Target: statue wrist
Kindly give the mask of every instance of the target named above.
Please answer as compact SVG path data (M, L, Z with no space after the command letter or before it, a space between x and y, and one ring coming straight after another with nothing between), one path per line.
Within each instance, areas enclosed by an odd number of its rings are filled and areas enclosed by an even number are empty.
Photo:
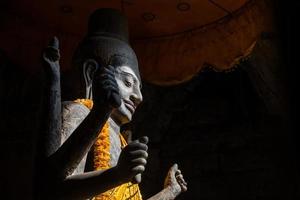
M55 63L47 63L51 66L49 67L45 67L46 75L49 77L50 81L59 81L60 79L60 71L59 69L55 69L59 67L55 66Z
M171 186L168 186L164 188L165 192L167 193L170 200L172 200L176 198L179 194L179 193L174 190Z
M123 184L129 181L129 179L128 181L124 175L124 171L123 173L122 170L117 166L113 166L115 167L110 168L110 171L111 169L114 175L116 181L117 180L119 185Z
M59 71L58 73L51 71L53 72L49 73L49 77L51 82L59 82L60 80L60 75Z

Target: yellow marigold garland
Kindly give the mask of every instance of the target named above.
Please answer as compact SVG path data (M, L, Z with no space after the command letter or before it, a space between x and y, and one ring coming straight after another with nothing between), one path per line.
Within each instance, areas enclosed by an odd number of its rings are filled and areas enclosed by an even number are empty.
M97 139L94 145L94 153L93 151L94 159L94 169L97 170L102 170L110 168L110 148L109 129L109 125L107 121L99 134ZM106 200L111 199L110 197L112 192L113 191L109 190L93 198L93 200Z
M109 130L109 125L107 121L99 134L97 139L94 145L94 169L97 170L102 170L110 168L110 149Z
M93 106L93 101L90 99L77 99L73 102L79 103L84 105L89 109L91 110Z
M94 153L93 151L94 159L94 170L102 170L110 168L110 144L109 129L109 125L107 121L99 134L97 139L94 145ZM142 197L140 193L138 185L129 182L107 191L93 198L93 200L142 200ZM92 109L93 105L93 101L89 99L78 99L74 102L80 103L86 106L87 108ZM122 147L123 148L128 144L121 134L119 134Z
M109 129L109 125L110 124L106 123L99 135L97 140L94 146L94 169L97 170L102 170L110 168L110 146ZM142 200L142 197L140 193L138 185L130 182L128 182L117 187L100 194L93 198L93 200ZM119 134L122 147L123 148L128 144L121 134Z

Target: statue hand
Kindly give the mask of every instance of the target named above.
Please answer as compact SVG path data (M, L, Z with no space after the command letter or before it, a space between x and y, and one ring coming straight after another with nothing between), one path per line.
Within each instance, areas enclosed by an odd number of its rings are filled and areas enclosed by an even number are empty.
M95 107L104 107L108 106L112 108L117 108L122 105L121 104L121 98L119 93L119 89L115 78L115 69L114 67L109 65L109 66L100 68L100 73L96 72L93 79L93 99Z
M59 63L58 63L60 58L59 47L59 42L57 38L55 37L53 38L52 38L47 47L44 49L43 54L43 58L46 63L47 63L46 69L48 72L49 70L52 75L56 75L59 74Z
M140 173L136 175L135 175L132 180L132 183L137 184L141 183L142 179L141 173ZM142 143L147 144L148 142L148 137L141 137L138 141Z
M123 181L132 181L136 183L140 182L140 174L145 171L145 166L147 162L148 153L147 152L148 147L147 145L148 141L148 137L143 137L138 140L136 140L128 144L122 151L120 156L116 167Z
M187 184L183 177L180 170L179 171L178 166L179 165L175 164L169 169L167 176L165 180L164 187L164 188L168 188L172 194L172 195L174 198L180 194L182 192L188 191L187 190Z

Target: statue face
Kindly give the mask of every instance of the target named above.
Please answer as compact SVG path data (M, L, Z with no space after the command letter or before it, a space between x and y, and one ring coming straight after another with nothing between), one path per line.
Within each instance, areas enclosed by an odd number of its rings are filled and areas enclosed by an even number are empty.
M129 67L125 65L116 68L116 74L115 78L118 85L121 99L121 106L117 109L116 109L112 112L111 117L113 120L119 124L123 124L127 123L131 120L137 106L141 103L142 99L141 88L141 84L134 71Z

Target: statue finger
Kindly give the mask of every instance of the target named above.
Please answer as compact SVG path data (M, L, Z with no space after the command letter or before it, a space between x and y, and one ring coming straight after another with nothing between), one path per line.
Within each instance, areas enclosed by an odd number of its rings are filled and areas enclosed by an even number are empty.
M116 88L112 86L108 85L106 86L105 86L101 89L105 90L103 92L106 98L106 99L110 99L112 94L112 93L119 94L119 90Z
M107 79L114 80L115 79L114 75L113 75L109 73L101 73L100 76L101 79Z
M100 76L103 75L107 74L113 76L114 78L114 72L113 72L106 66L102 67L99 69L99 71Z
M132 162L131 160L132 166L140 165L144 165L144 167L147 163L147 160L144 158L135 158L137 159L133 159Z
M111 84L116 85L114 86L118 87L115 77L115 75L111 72L105 72L105 69L103 73L102 71L99 75L101 76L99 76L100 80L107 80L111 81Z
M108 74L114 77L115 75L115 70L107 67L103 67L102 69L102 73L104 74Z
M104 95L105 93L105 99L108 100L110 99L111 95L111 88L107 88L109 87L105 88L102 89L105 89Z
M138 139L131 141L130 145L131 144L136 143L139 143L139 140Z
M106 66L102 67L100 72L102 73L100 74L108 74L114 77L115 77L115 73L116 71L114 67L109 66Z
M182 192L186 192L187 190L187 186L185 185L180 184L180 185Z
M131 150L142 150L147 151L148 149L148 148L147 144L141 143L136 140L132 142L127 145L126 147Z
M148 153L146 151L142 150L135 150L137 151L132 151L128 154L130 154L130 158L133 159L138 158L142 158L147 159L148 157Z
M110 99L111 97L111 105L113 108L117 108L121 106L121 99L118 91L112 91L111 95Z
M183 175L181 174L177 174L179 175L175 175L176 179L182 179L183 177Z
M133 168L132 168L131 172L132 171L135 175L141 173L145 171L145 166L141 165L139 165Z
M180 177L179 175L177 179L178 183L185 185L187 185L187 183L184 179L182 175Z
M44 58L49 59L52 61L56 61L59 60L60 56L59 51L58 49L54 49L53 47L49 47L49 46L45 49L44 54Z
M137 140L141 143L147 144L149 140L150 139L146 136L144 136L140 138Z
M102 84L104 89L105 88L109 87L113 89L116 93L119 93L119 89L117 83L113 81L108 79L105 79L100 81L101 82L101 86Z
M175 163L170 169L170 173L171 171L174 175L176 172L177 170L178 172L178 164Z
M107 67L111 72L115 74L116 70L116 67L112 66L113 65L108 65Z
M55 49L59 49L59 41L57 37L55 35L50 41L48 45L50 47L54 48Z
M175 175L180 174L181 174L181 170L177 169L175 173Z
M142 179L140 172L139 174L135 175L132 181L132 183L137 184L141 183L141 179Z
M119 93L119 88L114 86L115 85L110 85L110 83L106 83L108 84L104 84L102 87L103 90L108 91L113 91L117 93Z
M107 86L103 88L105 90L104 95L106 99L109 103L110 106L114 108L117 108L121 106L121 100L120 96L118 92L114 87L110 86Z

